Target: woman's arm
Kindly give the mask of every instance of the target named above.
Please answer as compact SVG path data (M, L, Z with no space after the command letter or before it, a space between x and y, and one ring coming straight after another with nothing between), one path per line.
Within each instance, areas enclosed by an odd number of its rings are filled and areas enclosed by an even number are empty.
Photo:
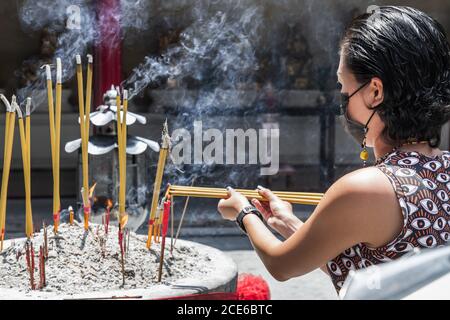
M380 171L375 168L366 168L351 173L340 179L329 188L309 219L290 237L284 242L279 241L255 215L248 215L243 219L250 241L269 272L279 281L287 280L293 277L303 275L319 267L323 266L329 261L348 248L358 243L363 242L375 247L380 246L390 241L400 232L403 221L399 204L390 184Z
M293 235L304 223L294 215L293 208L291 204L278 198L272 191L264 187L258 186L258 193L266 199L266 201L260 201L256 199L252 199L252 203L262 214L265 220L270 227L275 230L286 239ZM321 270L328 275L328 271L326 265L320 267Z

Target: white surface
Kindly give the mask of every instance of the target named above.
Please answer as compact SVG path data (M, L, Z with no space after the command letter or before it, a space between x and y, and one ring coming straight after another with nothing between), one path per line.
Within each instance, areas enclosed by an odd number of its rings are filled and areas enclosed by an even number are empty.
M427 285L406 297L402 300L450 300L450 273L438 279Z

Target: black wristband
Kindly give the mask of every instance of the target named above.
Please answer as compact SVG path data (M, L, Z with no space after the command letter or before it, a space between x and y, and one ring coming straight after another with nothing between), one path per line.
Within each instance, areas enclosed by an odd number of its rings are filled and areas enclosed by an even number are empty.
M236 222L240 229L246 234L247 234L245 227L243 223L243 218L248 214L254 214L257 216L264 222L263 216L262 215L259 211L258 209L257 209L253 206L249 206L244 208L243 208L238 215L236 219Z

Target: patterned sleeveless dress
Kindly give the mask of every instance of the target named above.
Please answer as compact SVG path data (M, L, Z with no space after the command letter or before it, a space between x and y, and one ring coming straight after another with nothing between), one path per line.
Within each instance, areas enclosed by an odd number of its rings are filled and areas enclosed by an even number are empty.
M348 249L327 263L327 268L335 289L339 292L350 270L355 270L396 259L416 248L430 248L441 247L450 242L450 151L445 151L440 155L432 158L413 151L401 151L397 150L388 155L385 160L375 166L387 176L395 192L402 211L404 220L403 227L399 235L389 243L381 247L371 248L362 243L356 245Z

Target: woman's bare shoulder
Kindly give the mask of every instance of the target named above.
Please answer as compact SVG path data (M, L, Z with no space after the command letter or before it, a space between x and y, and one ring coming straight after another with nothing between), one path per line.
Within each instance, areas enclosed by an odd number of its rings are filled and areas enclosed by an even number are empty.
M359 169L346 174L340 178L328 189L333 192L344 193L350 192L355 194L368 196L368 198L372 197L377 198L381 195L387 196L393 194L393 189L388 179L382 171L378 168L373 166Z
M341 211L345 211L346 218L360 222L359 227L365 230L365 242L370 245L375 247L380 246L388 242L398 233L402 226L403 219L401 215L401 210L397 198L388 178L376 167L368 167L353 171L343 176L334 183L327 191L324 196L324 206L327 202L331 207L335 203L341 203Z

